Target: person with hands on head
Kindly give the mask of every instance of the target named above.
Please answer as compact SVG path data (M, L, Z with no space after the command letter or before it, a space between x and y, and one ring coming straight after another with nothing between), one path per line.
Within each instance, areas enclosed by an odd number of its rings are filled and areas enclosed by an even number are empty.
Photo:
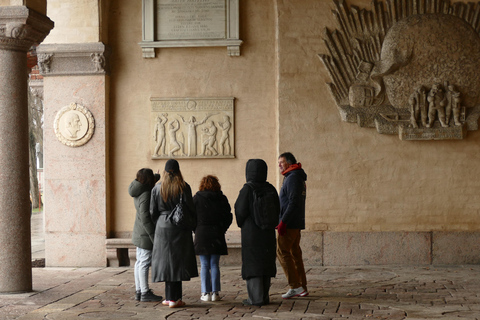
M305 228L305 212L306 190L306 182L307 176L302 168L301 163L298 163L292 153L287 152L281 154L278 159L279 168L284 180L279 194L281 210L279 223L277 227L278 234L277 243L277 256L286 276L290 288L287 293L282 295L282 299L289 299L295 297L304 297L308 295L307 282L303 261L302 252L300 245L301 235L301 230Z
M163 297L155 295L149 288L148 279L149 269L151 265L152 252L155 229L155 224L151 218L149 209L150 205L151 191L154 186L156 181L152 170L148 168L142 168L137 172L135 181L134 179L128 189L130 196L134 198L134 203L136 210L136 214L132 236L132 242L136 247L136 261L134 267L134 273L136 292L134 300L144 302L152 302L161 301Z

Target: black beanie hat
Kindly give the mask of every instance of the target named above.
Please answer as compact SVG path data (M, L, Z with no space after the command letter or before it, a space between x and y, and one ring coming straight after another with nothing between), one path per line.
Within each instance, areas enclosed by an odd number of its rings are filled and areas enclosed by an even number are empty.
M165 167L165 171L171 173L178 173L179 171L179 164L177 160L173 159L169 159L166 163Z

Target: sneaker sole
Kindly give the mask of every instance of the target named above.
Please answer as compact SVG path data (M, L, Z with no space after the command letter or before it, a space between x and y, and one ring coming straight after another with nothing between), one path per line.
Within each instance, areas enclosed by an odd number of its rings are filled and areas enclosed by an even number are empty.
M309 295L309 293L304 291L303 292L289 297L283 297L282 295L282 299L288 299L296 297L304 297Z

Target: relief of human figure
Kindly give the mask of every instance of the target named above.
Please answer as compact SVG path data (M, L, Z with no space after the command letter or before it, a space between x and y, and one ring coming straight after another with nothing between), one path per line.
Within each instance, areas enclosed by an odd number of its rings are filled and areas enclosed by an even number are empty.
M427 126L427 117L428 113L426 101L426 92L425 87L419 85L415 90L410 97L409 101L411 116L410 121L414 128L418 128L419 115L420 116L422 125L425 127Z
M161 150L161 155L166 155L165 150L165 125L168 121L167 116L169 115L165 113L160 116L157 116L156 120L157 122L155 126L154 133L154 141L156 141L156 145L154 151L154 156L159 156L159 151Z
M230 120L229 116L225 115L224 116L224 121L222 122L218 122L219 125L222 130L222 134L220 140L221 154L224 155L230 155L231 153L231 148L230 144L229 133L231 126ZM228 152L225 151L226 147L228 148Z
M216 141L216 137L217 129L213 122L214 121L210 121L208 127L203 128L203 131L206 138L203 142L201 155L206 155L206 151L208 150L214 156L218 155L218 154L217 150L213 147Z
M190 156L196 156L197 154L197 140L196 127L205 123L206 121L212 114L206 114L206 115L201 121L197 121L195 117L193 115L187 120L185 120L183 116L179 115L183 122L188 128L188 142L187 155Z
M179 121L175 119L169 123L168 128L170 140L170 144L171 148L169 152L170 156L173 156L178 150L182 149L179 142L177 141L176 132L179 130L180 126Z
M460 119L460 107L461 109L460 102L461 104L460 92L455 90L455 89L454 85L449 85L446 94L447 98L446 115L446 123L449 124L451 114L453 113L454 124L457 126L461 126Z
M452 94L452 107L454 123L455 126L460 126L463 124L460 122L461 106L461 101L460 92L456 91L455 90Z
M448 124L445 123L445 107L447 103L447 100L443 91L440 84L434 84L428 95L427 99L429 103L429 114L428 112L429 121L426 127L429 128L434 124L435 118L437 114L442 127L448 127Z

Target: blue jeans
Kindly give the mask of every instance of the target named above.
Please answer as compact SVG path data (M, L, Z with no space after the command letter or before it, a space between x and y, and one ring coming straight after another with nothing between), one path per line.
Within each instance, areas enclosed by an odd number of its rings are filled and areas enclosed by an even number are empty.
M201 269L201 289L202 293L219 292L221 288L220 283L220 272L219 265L220 255L200 255Z

